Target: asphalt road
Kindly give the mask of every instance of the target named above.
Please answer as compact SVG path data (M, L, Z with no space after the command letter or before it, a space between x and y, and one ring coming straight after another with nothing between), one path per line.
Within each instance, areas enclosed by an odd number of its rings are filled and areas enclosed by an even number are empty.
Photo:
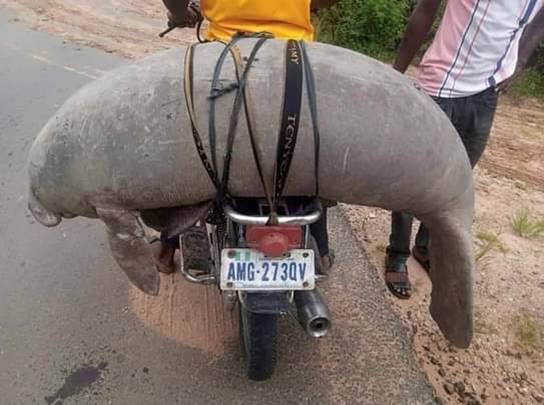
M338 258L335 272L323 288L334 317L334 329L327 339L317 342L307 337L290 318L283 321L279 365L275 376L265 383L250 383L241 372L243 364L238 343L231 336L222 340L220 351L201 348L169 333L176 328L160 328L161 319L152 319L154 312L133 308L140 301L110 257L103 228L98 222L80 219L65 221L58 228L46 229L36 224L26 211L26 189L25 160L32 141L41 127L67 97L84 84L105 71L126 62L109 54L65 43L60 39L25 29L0 10L0 404L163 404L300 403L335 404L340 403L401 404L434 403L433 392L417 366L405 331L388 306L382 284L358 247L346 221L338 211L332 217L332 241ZM168 320L185 329L184 318ZM183 294L186 287L181 284L174 294ZM175 283L184 283L177 277Z

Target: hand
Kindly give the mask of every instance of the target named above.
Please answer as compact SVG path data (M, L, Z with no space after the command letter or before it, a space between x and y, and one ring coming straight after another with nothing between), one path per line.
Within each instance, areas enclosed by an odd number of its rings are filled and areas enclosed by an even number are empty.
M392 66L393 69L403 74L404 74L407 68L407 66L399 61L397 60L396 59Z
M522 60L519 60L515 72L507 79L498 84L495 89L495 92L499 94L503 94L508 92L512 85L519 77L523 71L525 67L526 63Z
M495 88L495 92L499 94L503 94L507 93L511 86L514 80L517 78L518 74L514 73L511 77L498 84Z
M200 8L198 2L190 2L190 3L185 12L181 15L175 14L171 12L167 12L168 22L168 26L171 27L183 28L186 27L193 27L202 20L202 16L200 12Z
M168 27L185 28L189 28L193 27L198 23L199 19L197 18L189 12L182 16L178 16L171 14L173 13L167 12L168 22Z

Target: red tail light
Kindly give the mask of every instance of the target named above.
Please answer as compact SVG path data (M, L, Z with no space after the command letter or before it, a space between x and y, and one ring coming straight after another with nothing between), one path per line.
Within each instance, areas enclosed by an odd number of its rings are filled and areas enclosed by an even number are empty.
M302 241L302 227L298 226L248 226L246 229L246 240L248 247L256 249L268 256L273 257L278 257L292 249L300 248Z

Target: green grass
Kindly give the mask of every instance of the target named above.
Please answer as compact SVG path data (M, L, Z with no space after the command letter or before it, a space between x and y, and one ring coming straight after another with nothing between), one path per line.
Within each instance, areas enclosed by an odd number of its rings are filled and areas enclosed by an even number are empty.
M409 0L340 0L336 5L328 9L322 10L312 17L315 30L315 37L317 41L336 45L354 50L385 62L392 61L396 53L396 49L404 31L407 17L410 7Z
M512 85L511 93L516 96L522 96L535 97L544 100L544 72L540 71L535 68L527 68L515 81Z
M528 313L524 311L515 318L513 324L513 329L516 342L523 350L539 349L544 349L544 327L541 322L540 322Z
M479 231L476 236L478 240L477 244L477 248L476 252L475 257L476 262L479 262L490 253L493 251L498 251L505 254L508 250L500 238L500 232L484 231Z
M524 208L519 210L516 214L512 219L510 224L514 232L519 236L528 239L534 239L544 235L544 219L535 219L531 218L530 214L528 209Z

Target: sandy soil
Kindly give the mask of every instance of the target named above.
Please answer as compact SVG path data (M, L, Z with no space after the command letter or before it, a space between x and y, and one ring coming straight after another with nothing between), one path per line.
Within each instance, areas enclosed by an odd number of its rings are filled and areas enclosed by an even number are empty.
M16 17L31 27L52 33L70 41L116 53L131 58L141 57L151 52L196 40L193 29L176 30L163 38L159 38L158 34L166 28L166 16L161 0L148 1L136 0L87 0L83 2L75 0L0 0L0 4L16 11Z
M239 330L237 312L226 311L223 300L216 286L205 286L187 283L179 271L171 275L161 275L161 291L158 297L151 297L144 294L132 285L129 290L130 309L141 319L143 323L161 335L184 345L205 353L217 355L222 354L227 344L237 339Z
M542 101L531 99L520 99L512 97L503 97L500 101L488 149L483 158L481 165L491 173L510 178L525 181L536 188L544 191L544 105Z
M474 230L475 250L479 258L476 288L476 336L473 346L467 351L456 350L446 343L428 314L430 283L426 274L415 261L409 260L409 267L414 286L414 297L408 301L391 300L393 307L410 328L417 357L443 401L448 404L509 403L544 403L544 276L539 265L544 256L544 235L531 239L518 236L511 226L512 219L524 209L534 218L544 220L544 105L536 100L503 97L500 102L490 144L476 174L477 203ZM83 2L72 0L0 0L1 4L16 10L17 18L37 29L48 31L69 40L133 58L142 56L153 51L193 41L195 37L193 30L179 30L163 40L156 36L166 26L161 1L123 0L90 0ZM344 206L357 236L379 273L383 274L383 262L389 229L389 213L378 209ZM169 334L191 341L198 346L198 339L167 319L160 319L156 306L140 297L133 296L142 317L152 325L163 328L168 325ZM234 333L236 326L228 319L224 319L225 334ZM176 295L169 290L163 301L172 305ZM216 349L217 338L210 335L208 351Z

